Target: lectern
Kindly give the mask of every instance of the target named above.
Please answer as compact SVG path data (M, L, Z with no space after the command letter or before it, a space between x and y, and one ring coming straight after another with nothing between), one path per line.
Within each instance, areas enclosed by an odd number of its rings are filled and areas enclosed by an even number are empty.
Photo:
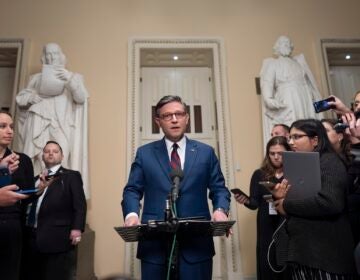
M180 239L203 236L222 236L226 234L235 222L236 221L225 221L217 222L204 220L203 218L193 217L194 218L178 219L173 219L170 221L165 221L149 220L147 224L143 224L135 226L125 227L115 227L115 229L125 242L134 242L144 240L161 239L169 241L176 235L176 239ZM171 264L171 279L174 280L178 279L177 270L177 249L175 249L176 252L174 258L171 257L170 250L167 253L167 262Z

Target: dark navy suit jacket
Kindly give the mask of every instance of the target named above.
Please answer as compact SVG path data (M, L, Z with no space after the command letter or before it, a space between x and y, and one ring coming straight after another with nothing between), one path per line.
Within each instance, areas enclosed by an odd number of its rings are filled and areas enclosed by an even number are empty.
M203 216L210 220L211 216L208 205L208 191L214 209L221 207L228 211L230 200L230 194L225 185L225 181L220 168L219 162L212 147L197 141L186 139L186 149L185 153L184 176L180 184L179 195L177 202L177 213L179 218L186 217ZM124 217L131 212L139 213L140 200L144 197L141 223L145 223L149 220L163 220L166 199L172 187L172 182L170 177L171 169L169 158L164 139L143 146L138 149L135 160L132 164L128 182L124 189L122 207ZM212 237L192 237L180 241L180 252L188 262L193 263L211 259L215 253ZM164 264L166 257L166 241L160 240L143 241L139 242L137 258L155 264Z

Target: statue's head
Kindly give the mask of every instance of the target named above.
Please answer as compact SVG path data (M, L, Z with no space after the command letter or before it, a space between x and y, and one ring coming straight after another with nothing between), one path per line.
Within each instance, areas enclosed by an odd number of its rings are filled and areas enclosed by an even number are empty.
M273 47L274 52L276 55L283 56L290 56L294 48L294 47L289 37L285 36L280 36L275 43Z
M43 51L41 59L41 62L44 64L65 66L66 62L66 58L61 49L59 45L55 43L48 43L43 47Z

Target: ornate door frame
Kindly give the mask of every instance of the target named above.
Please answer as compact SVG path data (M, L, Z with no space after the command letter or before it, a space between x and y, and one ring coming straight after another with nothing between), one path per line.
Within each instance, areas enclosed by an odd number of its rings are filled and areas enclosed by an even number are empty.
M228 186L235 186L234 170L232 154L231 129L228 99L228 95L225 52L223 39L219 38L146 38L130 38L128 45L128 102L127 155L127 175L130 170L131 165L140 142L140 120L139 116L140 104L140 50L148 48L155 49L153 48L177 49L181 48L202 49L211 49L213 57L213 72L217 122L219 155L220 164ZM223 238L217 238L215 243L217 255L214 257L213 279L240 279L242 272L239 241L239 233L235 225L234 233L229 239ZM127 243L125 250L125 269L127 274L137 276L139 272L139 265L135 257L136 244L132 243ZM232 219L237 220L237 214L236 207L231 207L230 212Z

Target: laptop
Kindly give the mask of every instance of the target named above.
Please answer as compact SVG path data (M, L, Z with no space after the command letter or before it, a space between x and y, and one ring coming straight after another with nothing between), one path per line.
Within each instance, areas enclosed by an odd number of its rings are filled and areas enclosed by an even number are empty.
M302 199L306 198L313 197L320 191L321 187L321 180L320 163L319 152L292 152L286 151L282 153L283 163L283 168L284 176L289 182L291 186L287 194L287 199Z

